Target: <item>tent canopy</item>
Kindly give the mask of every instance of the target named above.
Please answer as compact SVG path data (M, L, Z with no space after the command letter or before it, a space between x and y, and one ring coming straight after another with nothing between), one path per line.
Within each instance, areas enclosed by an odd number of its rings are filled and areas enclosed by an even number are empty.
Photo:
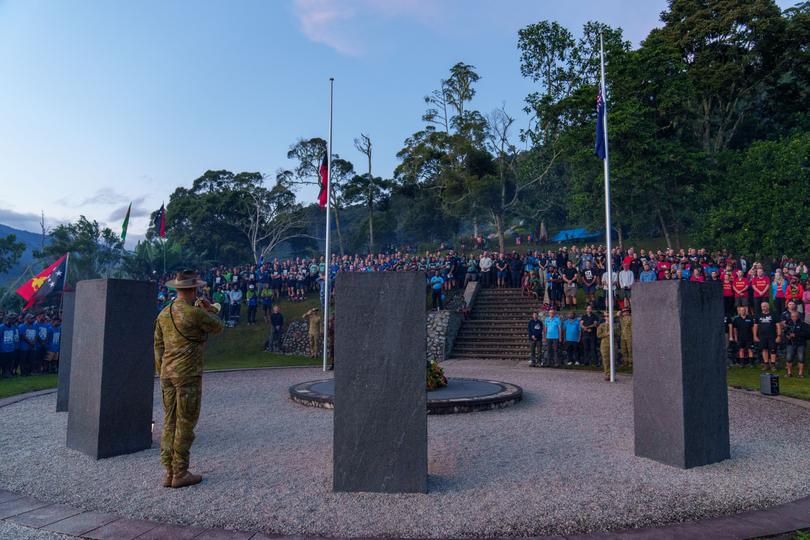
M549 239L555 242L561 242L575 240L583 240L597 238L603 234L599 232L595 232L582 228L573 229L561 230Z

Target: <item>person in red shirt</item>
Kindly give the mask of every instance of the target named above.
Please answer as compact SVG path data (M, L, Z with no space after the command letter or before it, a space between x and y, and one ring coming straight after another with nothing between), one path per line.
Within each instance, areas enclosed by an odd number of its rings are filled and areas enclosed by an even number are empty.
M768 304L770 289L770 282L769 277L765 276L764 271L761 266L758 266L754 276L751 280L750 284L753 290L753 300L757 315L761 314L761 306L763 302Z
M734 291L732 285L733 278L731 270L725 270L723 273L723 289L724 305L726 314L730 315L734 313Z
M702 267L697 265L692 272L690 279L690 281L699 282L705 282L705 275Z
M658 280L663 280L667 271L671 270L672 263L664 259L662 255L660 255L656 266L657 276Z
M736 276L732 283L732 287L734 292L735 303L735 307L748 307L749 304L748 293L750 287L748 279L745 278L741 269L737 269Z

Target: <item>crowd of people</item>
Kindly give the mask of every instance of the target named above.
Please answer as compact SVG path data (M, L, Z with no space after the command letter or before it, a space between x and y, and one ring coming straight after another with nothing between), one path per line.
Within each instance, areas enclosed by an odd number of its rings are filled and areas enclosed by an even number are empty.
M0 377L6 378L58 372L61 337L61 320L59 315L55 313L50 314L44 310L39 310L35 313L0 313Z
M479 281L482 287L520 288L524 294L536 297L543 310L537 317L543 329L534 353L545 341L551 366L558 362L558 348L571 363L598 364L603 340L600 329L606 319L606 301L609 290L613 294L623 335L628 335L633 283L663 280L716 281L722 284L727 319L724 324L734 359L743 366L758 363L771 370L783 355L790 373L793 362L798 364L799 376L803 376L804 345L810 334L810 287L806 262L784 256L761 264L725 251L710 252L704 249L651 250L617 247L609 253L603 245L564 246L557 249L504 253L486 251L486 244L479 241L470 244L479 250L467 253L442 245L439 251L417 254L413 250L350 256L332 255L328 265L322 257L276 259L232 267L218 266L199 271L206 283L201 295L220 306L220 315L227 326L256 324L259 317L271 328L268 350L279 350L285 322L279 307L279 301L300 302L317 293L322 304L326 271L333 278L341 272L425 271L434 309L442 309L446 293ZM58 369L60 317L41 312L22 314L4 314L0 330L0 371L3 377L53 372ZM162 308L173 299L174 291L164 286L170 276L153 276L160 285L156 308ZM626 337L616 344L626 365L633 357ZM607 265L613 268L613 283L608 283ZM559 317L563 310L572 310L566 317Z

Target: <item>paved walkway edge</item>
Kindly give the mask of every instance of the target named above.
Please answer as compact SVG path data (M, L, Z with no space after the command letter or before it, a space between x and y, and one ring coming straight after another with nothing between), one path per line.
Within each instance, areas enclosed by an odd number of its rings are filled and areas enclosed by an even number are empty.
M115 538L119 540L168 540L178 538L197 539L202 540L207 538L249 540L262 540L272 538L279 540L330 540L327 537L283 536L268 536L263 533L220 529L206 529L190 526L181 526L145 520L136 520L113 514L85 511L59 504L48 503L11 491L0 489L0 520L20 526L61 534L75 538ZM810 528L810 496L799 500L763 510L755 510L693 522L689 522L656 528L623 530L576 535L545 537L533 537L537 540L545 540L565 538L569 540L646 538L683 540L696 538L731 539L745 539L778 535L801 529Z

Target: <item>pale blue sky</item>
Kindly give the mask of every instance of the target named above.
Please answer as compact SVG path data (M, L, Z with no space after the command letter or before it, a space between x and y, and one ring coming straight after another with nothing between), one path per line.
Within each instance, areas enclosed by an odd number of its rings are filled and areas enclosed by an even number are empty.
M563 2L548 0L389 0L143 1L133 2L0 0L0 223L35 231L40 209L52 223L76 219L80 213L118 229L127 203L135 201L129 246L146 231L147 217L178 185L188 185L205 170L260 171L272 176L279 167L290 167L285 151L299 137L327 136L328 77L335 76L334 151L358 164L363 161L351 142L361 131L371 134L375 147L375 174L391 176L403 139L420 127L423 99L458 60L474 65L482 77L473 106L486 113L504 104L523 127L528 119L519 111L532 85L520 76L516 30L541 19L553 19L576 31L589 19L624 28L626 38L637 44L656 25L665 0L586 0ZM299 191L302 200L315 199L315 188Z

